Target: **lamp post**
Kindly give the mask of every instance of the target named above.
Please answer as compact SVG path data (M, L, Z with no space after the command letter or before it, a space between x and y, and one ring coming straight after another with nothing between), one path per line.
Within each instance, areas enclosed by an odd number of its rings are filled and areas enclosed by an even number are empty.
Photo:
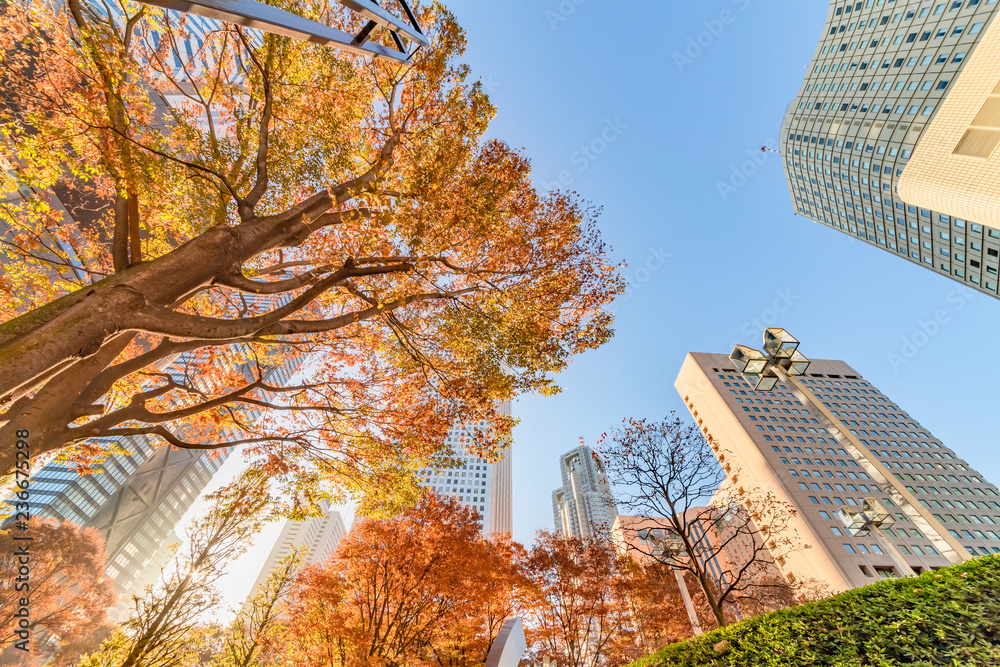
M398 0L406 16L405 20L392 15L373 0L334 0L351 12L368 20L367 24L356 36L282 9L254 0L139 0L144 3L181 12L186 12L322 45L380 60L406 64L415 51L406 45L407 40L419 46L430 46L430 41L421 28L406 0ZM373 31L380 27L386 29L392 38L395 48L370 41Z
M643 541L651 544L652 549L651 553L663 563L662 556L667 556L671 560L675 560L686 553L683 543L679 536L670 531L661 529L647 530L649 529L639 530L639 537ZM702 635L704 631L701 625L686 583L681 570L668 563L676 579L689 619L692 629L696 636Z
M871 479L877 482L893 503L933 544L936 550L952 563L961 563L970 559L968 552L915 497L895 476L887 472L879 459L807 388L796 378L805 374L812 362L798 351L799 341L784 329L768 327L763 334L764 352L746 346L736 345L730 357L746 381L758 392L771 392L779 381L783 382L799 402L803 404L820 425L848 452Z
M874 498L865 498L861 512L845 506L836 512L838 518L852 536L872 536L890 556L902 577L916 576L914 571L905 561L894 545L883 535L882 530L889 528L896 522L893 516L883 504Z

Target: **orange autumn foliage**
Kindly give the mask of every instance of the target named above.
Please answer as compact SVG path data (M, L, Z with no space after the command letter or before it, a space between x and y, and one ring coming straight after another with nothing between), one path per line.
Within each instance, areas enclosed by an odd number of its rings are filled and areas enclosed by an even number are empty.
M0 110L0 129L12 149L0 188L26 194L0 207L3 231L0 330L0 442L13 444L16 431L30 431L33 456L56 451L87 467L116 438L142 435L180 447L210 450L244 442L251 465L272 475L293 498L358 496L366 513L390 514L419 495L412 471L449 452L442 444L451 424L490 422L474 443L485 457L497 456L508 443L513 421L497 413L495 403L526 392L556 392L555 377L574 355L604 344L612 335L609 305L623 285L596 228L597 212L571 194L537 191L526 155L485 134L496 110L461 60L467 40L453 16L440 3L416 3L413 9L432 41L406 65L379 62L275 35L257 36L235 25L222 25L194 41L198 51L189 57L184 46L191 34L185 16L123 0L109 17L76 0L45 4L16 0L5 4L0 30L0 61L7 96ZM287 0L279 5L348 30L359 30L366 19L303 0ZM283 364L302 365L301 378L284 385L268 373ZM132 262L127 252L129 225L140 227L142 262ZM0 450L0 475L11 467L13 453L5 443Z
M95 529L81 527L66 521L60 522L53 519L31 519L25 532L12 526L0 532L0 645L7 647L17 639L19 600L27 598L32 633L44 629L57 634L62 642L71 642L84 637L101 625L117 597L113 582L104 575L104 543ZM28 544L29 590L17 591L20 564L17 549ZM16 537L31 537L30 543L16 539Z
M481 665L504 620L512 614L514 595L519 576L516 565L521 550L506 538L482 538L477 515L457 502L428 494L413 508L392 520L360 519L327 563L305 571L289 605L289 637L285 653L304 667L323 667L447 665Z

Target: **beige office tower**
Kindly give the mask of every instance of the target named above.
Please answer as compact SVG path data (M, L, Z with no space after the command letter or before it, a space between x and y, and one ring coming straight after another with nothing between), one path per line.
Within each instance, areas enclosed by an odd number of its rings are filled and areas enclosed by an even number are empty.
M324 563L334 553L345 532L345 525L340 512L332 508L328 502L324 500L322 516L312 517L304 521L287 521L283 527L248 594L248 600L255 593L260 585L264 583L281 560L290 554L293 549L307 548L308 552L303 561L302 567Z
M840 507L860 508L865 498L877 498L889 507L897 521L884 535L917 573L976 556L1000 553L1000 492L856 371L842 361L814 360L803 378L777 384L773 392L756 392L744 381L726 354L690 353L686 358L674 384L701 430L712 443L716 455L732 466L729 481L739 492L767 491L796 507L795 531L810 548L777 560L786 578L824 582L834 593L870 583L877 578L901 575L878 537L851 537L836 517Z
M492 491L490 495L490 516L489 532L493 534L510 534L513 528L512 495L512 450L507 450L500 461L491 464L493 476L492 483ZM507 417L511 416L511 402L504 402L501 407L502 414Z
M454 467L427 467L419 471L422 486L430 488L440 495L450 497L479 513L482 534L503 534L512 532L512 452L509 448L498 462L488 462L477 455L468 444L475 428L457 425L450 429L446 441L457 457L458 465ZM506 401L499 405L500 414L509 418L511 414L511 403Z
M979 164L993 159L999 127L994 92L998 79L992 23L1000 5L998 0L870 0L855 2L833 0L816 50L803 81L784 118L781 145L786 175L796 213L995 297L1000 283L1000 230L985 226L991 201L996 202L996 170ZM950 151L948 161L933 167L925 162L925 146L930 151ZM957 205L966 194L946 194L969 177L969 194L978 193L975 200ZM979 57L980 41L989 48L974 72L968 69ZM961 94L951 112L951 96ZM951 171L961 162L962 171Z

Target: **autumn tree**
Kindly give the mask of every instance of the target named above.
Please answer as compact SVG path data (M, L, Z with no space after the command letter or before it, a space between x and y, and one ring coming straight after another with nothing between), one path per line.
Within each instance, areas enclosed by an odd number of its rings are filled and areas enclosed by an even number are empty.
M490 457L505 446L513 423L496 412L495 402L527 391L556 392L553 378L573 355L603 344L612 335L606 307L622 287L594 225L596 213L569 194L536 192L527 157L485 134L495 109L461 60L466 36L443 5L419 3L413 10L431 41L405 65L377 62L304 42L223 24L195 41L193 57L184 48L190 34L184 16L124 0L103 5L67 0L46 4L12 0L0 25L0 64L6 85L1 131L11 148L0 188L23 195L0 206L4 227L0 372L0 470L11 470L15 433L30 433L33 455L68 450L86 465L109 439L145 434L178 447L208 449L246 442L254 467L265 468L297 498L320 487L376 498L363 510L393 509L393 488L411 502L418 493L412 472L440 451L450 424L489 422L475 446ZM284 0L276 4L346 30L360 31L365 20L319 3ZM287 387L269 379L267 371L290 359L307 359L308 378Z
M794 599L794 587L782 577L775 560L804 547L791 524L796 514L794 507L771 494L727 484L727 474L740 475L731 462L725 462L725 470L698 428L672 416L662 421L626 420L623 426L602 437L601 450L611 483L617 488L619 506L628 512L645 518L641 523L624 526L621 540L628 550L694 576L720 627L732 620L726 606L736 604L752 612L781 606L779 601ZM715 574L710 570L709 562L717 566ZM720 448L720 457L724 462L725 454Z
M83 655L98 651L101 645L117 629L117 624L109 621L99 626L87 634L70 641L60 642L58 649L47 663L51 667L75 667Z
M461 589L464 599L463 603L430 645L431 663L443 667L477 666L484 663L505 621L518 615L522 593L528 586L524 567L526 554L523 546L511 540L509 535L493 535L486 539L481 538L469 553L464 567L475 570L474 574Z
M185 531L185 544L163 571L159 584L148 588L144 597L135 597L133 610L128 620L103 643L99 651L81 660L80 667L167 667L184 663L197 657L192 637L203 615L215 609L222 602L215 584L224 573L226 565L243 553L267 517L268 499L265 479L250 471L207 497L211 504L208 511Z
M566 667L597 667L604 664L613 643L619 638L629 622L627 606L623 604L622 569L614 549L607 540L576 538L540 531L527 557L525 569L530 585L526 592L523 606L529 650L535 659L547 657Z
M96 529L81 527L70 522L36 518L29 521L27 530L21 531L13 525L0 532L0 646L6 647L18 640L20 599L29 599L30 623L29 631L36 635L43 629L58 633L61 643L71 643L81 639L101 626L116 598L114 583L104 575L104 543ZM22 565L18 551L26 547L29 554L27 565L30 570L29 589L17 591L19 570Z
M392 519L360 518L327 564L306 569L289 605L289 644L285 654L305 666L352 667L367 665L390 667L425 665L481 665L502 624L503 616L511 612L513 547L508 541L483 538L477 514L454 500L427 494L415 507Z

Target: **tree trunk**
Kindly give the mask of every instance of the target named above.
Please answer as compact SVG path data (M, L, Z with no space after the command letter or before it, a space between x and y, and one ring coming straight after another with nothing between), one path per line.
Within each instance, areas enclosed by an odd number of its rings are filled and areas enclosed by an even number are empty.
M261 253L285 243L300 240L310 230L302 224L303 217L313 218L333 205L332 193L324 191L282 215L257 218L236 226L214 227L169 253L148 263L135 266L0 326L0 397L15 400L26 394L38 379L63 362L88 358L98 353L110 337L125 331L146 330L156 334L155 326L140 325L134 315L148 304L170 307Z
M720 628L727 626L727 621L723 609L711 589L711 585L706 574L698 567L697 577L701 588L717 621Z
M31 459L60 449L68 443L68 438L79 436L69 432L67 426L81 396L88 388L93 377L111 363L133 339L133 335L121 335L106 345L97 355L81 361L55 375L33 396L23 398L12 405L6 415L7 423L0 427L0 442L14 442L19 438L29 442ZM12 470L15 464L16 450L12 447L2 447L0 451L0 477ZM26 437L15 437L18 432L27 433Z

